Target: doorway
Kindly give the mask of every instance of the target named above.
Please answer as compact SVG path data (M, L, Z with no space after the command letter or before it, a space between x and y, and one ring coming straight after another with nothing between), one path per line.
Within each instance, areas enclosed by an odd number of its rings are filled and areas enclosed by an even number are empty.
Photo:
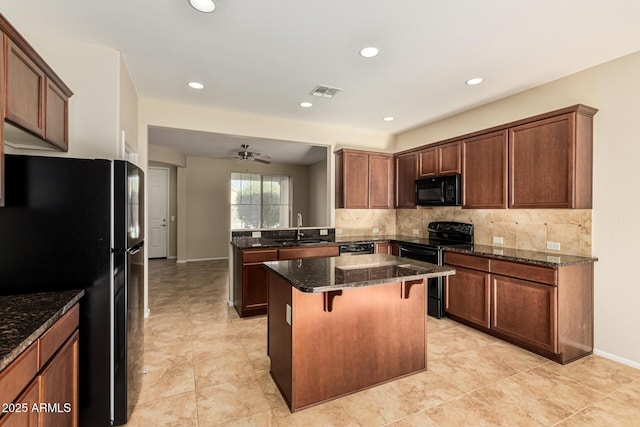
M149 247L149 258L167 258L168 252L168 238L169 234L168 230L169 224L167 220L169 209L169 169L161 167L148 167L148 182L149 200L148 204L149 210L148 218L149 222L149 237L148 241Z

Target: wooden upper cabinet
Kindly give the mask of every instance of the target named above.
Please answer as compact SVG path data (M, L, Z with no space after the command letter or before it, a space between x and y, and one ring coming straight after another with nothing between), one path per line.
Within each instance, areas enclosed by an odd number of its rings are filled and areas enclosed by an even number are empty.
M386 154L371 154L369 157L369 207L375 209L386 209L393 208L393 156Z
M437 175L437 159L438 155L436 147L424 149L418 153L418 176L421 178L431 177Z
M364 209L371 208L393 208L393 158L391 154L368 152L342 149L336 152L336 208Z
M5 35L5 79L6 83L5 92L5 119L40 137L44 137L45 74L25 52Z
M68 98L61 88L48 78L46 84L46 94L45 127L45 139L64 151L68 151Z
M462 199L463 208L507 208L507 155L508 143L506 130L495 132L467 139L462 141L462 180L463 184Z
M437 147L438 151L438 175L447 175L457 173L461 173L461 145L460 141L444 144Z
M394 156L395 168L395 208L416 208L415 199L415 181L418 177L418 152L412 152Z
M510 189L509 208L570 208L587 209L592 207L592 117L595 111L587 107L576 111L520 125L509 129L509 179Z
M448 143L424 149L418 153L419 159L419 178L446 175L457 173L461 173L461 144L459 140L454 142Z

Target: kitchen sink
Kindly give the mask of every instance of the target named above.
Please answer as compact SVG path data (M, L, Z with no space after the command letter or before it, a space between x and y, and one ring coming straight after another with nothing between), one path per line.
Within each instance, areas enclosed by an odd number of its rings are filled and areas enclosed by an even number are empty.
M273 239L273 241L282 244L282 246L293 246L310 245L314 245L331 243L330 241L319 239L303 239L299 240L293 239Z

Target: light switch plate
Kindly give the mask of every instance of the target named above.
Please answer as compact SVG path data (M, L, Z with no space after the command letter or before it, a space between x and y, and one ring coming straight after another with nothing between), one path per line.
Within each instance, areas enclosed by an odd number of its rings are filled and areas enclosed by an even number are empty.
M319 235L324 236L328 235L328 230L326 229L322 229L319 231Z
M558 242L547 241L547 249L552 250L557 250L559 251L561 247L560 243Z
M419 229L413 229L412 232L414 235L419 235L420 232Z
M261 236L261 232L259 231L255 231L253 232L252 233L252 238L260 238Z
M335 234L338 235L342 235L343 231L342 229L336 228L335 230Z
M288 304L286 304L286 320L287 324L291 326L292 324L292 309L290 305Z
M493 243L496 244L503 244L504 242L504 241L503 237L493 236Z
M174 215L173 214L170 218L170 219L173 223L176 219L176 216Z

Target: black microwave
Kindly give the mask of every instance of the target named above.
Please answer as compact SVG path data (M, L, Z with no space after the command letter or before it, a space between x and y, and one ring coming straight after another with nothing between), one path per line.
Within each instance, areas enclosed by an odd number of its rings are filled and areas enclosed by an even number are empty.
M419 179L415 181L415 204L419 206L461 206L461 174L451 175Z

